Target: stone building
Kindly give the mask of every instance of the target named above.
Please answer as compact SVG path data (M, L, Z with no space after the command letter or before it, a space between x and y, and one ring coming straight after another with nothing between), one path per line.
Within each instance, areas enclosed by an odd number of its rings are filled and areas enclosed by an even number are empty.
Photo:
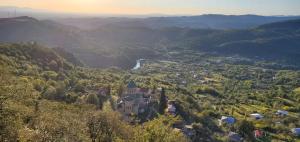
M123 116L125 120L130 121L131 121L132 116L137 116L149 110L151 102L156 102L158 97L159 96L158 91L150 89L140 88L136 86L135 82L131 81L130 81L127 86L124 90L120 98L118 99L117 104L117 109Z

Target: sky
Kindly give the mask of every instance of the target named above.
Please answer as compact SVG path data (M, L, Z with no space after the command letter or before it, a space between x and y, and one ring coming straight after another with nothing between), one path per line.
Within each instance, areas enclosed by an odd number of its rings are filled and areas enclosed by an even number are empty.
M55 12L81 13L88 14L157 14L185 15L212 14L230 14L237 15L246 14L269 15L300 15L300 0L0 0L0 6L13 6L47 10Z

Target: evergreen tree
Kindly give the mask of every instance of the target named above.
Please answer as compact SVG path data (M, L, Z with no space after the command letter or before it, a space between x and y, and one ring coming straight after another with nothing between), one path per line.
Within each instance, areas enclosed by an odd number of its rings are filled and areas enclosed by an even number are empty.
M159 108L159 112L160 114L164 114L164 111L167 107L167 99L165 94L165 90L163 87L161 91L160 101Z
M121 97L124 90L124 84L123 83L119 84L119 85L117 89L117 93L119 97Z
M252 133L255 129L255 127L252 122L250 122L246 120L243 120L237 124L237 129L238 133L242 135L244 137L251 141L253 141L254 140L253 133Z
M97 95L93 94L89 94L87 98L87 103L96 105L97 107L99 104L99 99Z

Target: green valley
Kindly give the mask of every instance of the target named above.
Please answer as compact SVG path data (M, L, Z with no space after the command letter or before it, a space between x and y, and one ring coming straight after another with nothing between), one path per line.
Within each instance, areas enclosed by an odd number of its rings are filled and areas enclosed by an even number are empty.
M1 87L0 112L1 141L138 141L218 141L227 141L231 139L230 132L236 132L247 141L253 141L263 139L279 141L296 141L300 139L291 133L291 129L299 127L300 96L299 92L300 82L300 72L292 67L271 62L263 61L236 56L221 56L203 52L199 53L189 50L179 52L171 51L167 59L146 59L141 62L141 68L134 70L124 70L119 68L95 69L80 66L77 60L65 51L51 49L34 43L26 43L22 44L0 44ZM163 88L169 105L173 105L176 109L174 113L169 113L169 106L162 112L154 105L153 117L149 120L127 122L122 119L122 114L116 109L118 100L126 88L128 83L133 81L140 88L152 89L157 88ZM232 116L235 120L234 124L218 124L222 116ZM254 130L263 131L266 135L255 137ZM161 92L156 93L158 99L154 102L158 105L163 102L160 98ZM255 119L250 116L256 113L262 115L263 119ZM284 110L289 113L283 116L275 113L279 110ZM137 120L142 119L142 116L132 116ZM104 95L98 90L105 89Z

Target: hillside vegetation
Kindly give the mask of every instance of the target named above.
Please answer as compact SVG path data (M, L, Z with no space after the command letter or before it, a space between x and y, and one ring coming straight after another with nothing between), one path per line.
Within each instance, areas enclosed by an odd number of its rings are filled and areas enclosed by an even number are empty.
M254 141L253 130L257 128L268 133L270 139L277 141L298 141L297 137L290 133L290 129L300 126L299 116L300 106L299 90L300 82L300 71L286 69L271 62L256 62L243 58L226 57L202 53L198 54L192 50L183 52L172 52L168 60L146 60L139 70L129 71L113 68L100 70L76 66L71 63L77 63L70 58L66 58L55 50L30 43L22 44L0 44L0 90L1 94L0 99L0 137L1 141L126 141L130 142L151 141L183 142L188 141L228 141L228 131L235 131L241 134L247 141ZM123 121L120 115L115 109L115 104L126 83L133 79L139 87L156 88L161 87L165 88L168 99L174 101L177 111L176 116L166 114L158 115L155 119L146 121L142 125L138 123L130 124ZM191 125L196 134L189 138L179 131L175 131L173 127L177 122L184 122ZM218 120L222 116L232 116L237 119L237 123L231 126L218 126ZM264 115L264 120L255 120L250 118L250 113L260 113ZM104 97L97 96L99 88L109 88L110 92ZM290 113L282 118L274 114L279 109L286 110Z
M138 142L143 141L178 141L185 141L187 140L181 133L175 132L171 129L170 125L172 118L162 116L150 122L145 123L143 127L139 126L133 126L121 121L118 113L114 111L111 102L116 95L117 89L124 72L113 69L109 70L95 70L84 68L76 67L58 54L54 50L33 44L0 44L0 90L1 94L0 99L0 141L73 141L134 141ZM99 98L99 101L89 101L97 92L100 87L106 87L111 86L112 93L106 98Z

